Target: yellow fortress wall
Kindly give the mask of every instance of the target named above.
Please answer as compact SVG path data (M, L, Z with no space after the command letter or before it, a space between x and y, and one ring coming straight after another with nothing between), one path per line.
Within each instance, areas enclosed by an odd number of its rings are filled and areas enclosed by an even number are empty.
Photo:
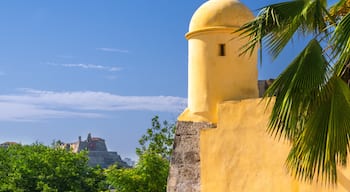
M276 140L266 133L268 121L272 105L268 107L258 98L257 61L257 51L250 56L239 56L240 48L248 39L239 39L238 35L232 33L242 25L254 18L250 10L237 0L209 0L197 9L190 22L189 31L186 35L189 43L188 74L188 107L178 118L174 144L174 150L170 162L170 170L167 188L167 192L341 192L350 191L350 169L338 170L338 188L329 188L315 183L309 184L296 181L287 173L284 165L289 149L288 143Z
M265 103L260 103L262 99L248 99L240 101L231 101L225 102L219 105L217 128L211 129L202 129L200 135L200 156L201 192L325 192L332 191L343 192L350 191L350 169L339 171L339 178L338 187L334 189L330 189L320 185L314 184L301 183L294 180L287 172L284 166L284 163L288 153L289 147L288 143L273 138L266 132L268 120L271 110L271 106L266 109Z

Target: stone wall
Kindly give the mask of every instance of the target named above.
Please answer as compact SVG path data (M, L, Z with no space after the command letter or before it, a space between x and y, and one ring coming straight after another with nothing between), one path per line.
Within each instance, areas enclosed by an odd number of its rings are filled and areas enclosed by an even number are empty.
M88 154L89 159L88 163L90 167L91 166L94 167L98 165L102 167L103 168L107 168L112 165L116 163L118 167L129 167L126 162L123 161L120 156L117 152L99 151L89 151Z
M263 97L264 94L271 84L273 83L274 79L270 79L266 80L258 80L258 87L259 93L259 97Z
M168 180L167 191L170 192L200 192L200 155L199 138L201 129L209 128L213 128L216 126L210 123L202 122L194 122L178 121L177 124L174 145L174 149L171 160L170 165L170 171Z

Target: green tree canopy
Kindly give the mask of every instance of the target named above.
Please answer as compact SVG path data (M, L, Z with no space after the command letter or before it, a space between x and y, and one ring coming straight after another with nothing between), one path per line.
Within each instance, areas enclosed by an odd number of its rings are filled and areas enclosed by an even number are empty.
M163 158L159 154L144 152L139 158L138 162L134 168L126 168L118 169L115 165L106 170L107 182L114 187L117 192L128 192L132 191L139 192L162 192L166 191L166 187L168 174L169 170L169 164L168 160Z
M73 153L60 148L52 148L39 144L33 144L31 145L14 145L7 148L0 148L0 166L1 170L0 175L0 191L33 192L39 191L54 192L67 192L65 191L84 192L89 191L93 192L101 190L105 187L103 182L105 178L101 169L89 167L87 163L87 153Z
M136 148L136 153L140 156L145 152L158 154L165 158L169 159L172 152L174 139L175 129L175 124L170 124L166 121L164 121L162 125L159 121L159 118L160 117L156 116L152 118L152 127L147 129L146 133L142 136L140 140L139 139L140 148Z
M106 170L107 182L114 187L117 192L129 192L133 191L138 192L162 192L166 191L167 179L169 171L169 158L172 151L172 147L174 138L175 126L174 124L170 124L166 121L161 124L157 115L152 120L152 127L147 129L146 133L141 138L139 141L141 147L136 149L136 152L139 157L139 160L134 168L127 168L117 169L116 165Z

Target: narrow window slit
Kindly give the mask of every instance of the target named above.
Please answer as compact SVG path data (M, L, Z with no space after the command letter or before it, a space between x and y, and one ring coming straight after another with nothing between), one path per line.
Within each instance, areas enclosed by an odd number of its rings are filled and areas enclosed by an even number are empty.
M219 44L219 56L225 56L225 44Z

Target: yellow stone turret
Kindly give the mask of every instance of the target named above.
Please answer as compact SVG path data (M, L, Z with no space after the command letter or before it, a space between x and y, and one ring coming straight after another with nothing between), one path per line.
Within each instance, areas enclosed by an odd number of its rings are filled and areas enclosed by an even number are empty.
M188 107L178 118L179 121L206 122L216 123L218 118L217 111L218 113L217 105L223 101L234 100L238 100L258 97L257 78L257 54L239 56L241 48L248 40L240 38L237 33L232 33L241 26L254 18L250 10L237 0L209 0L197 9L192 18L189 27L189 32L185 35L189 42L188 47L189 52L188 57Z

